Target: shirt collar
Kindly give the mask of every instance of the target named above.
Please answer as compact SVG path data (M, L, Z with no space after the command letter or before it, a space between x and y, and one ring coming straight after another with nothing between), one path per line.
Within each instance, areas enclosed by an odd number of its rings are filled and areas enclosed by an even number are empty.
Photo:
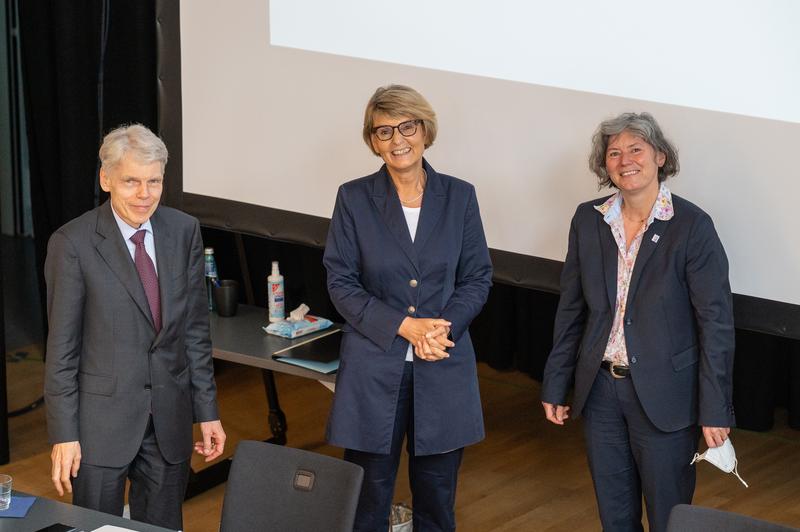
M145 230L152 236L153 234L151 222L149 219L141 225L138 229L131 226L120 217L113 208L113 204L111 204L111 209L124 240L127 241L139 230Z
M674 215L671 193L665 184L661 183L657 197L647 221L648 227L654 219L665 221L670 220ZM622 196L619 191L599 205L593 207L604 216L604 221L609 224L621 218L621 214Z

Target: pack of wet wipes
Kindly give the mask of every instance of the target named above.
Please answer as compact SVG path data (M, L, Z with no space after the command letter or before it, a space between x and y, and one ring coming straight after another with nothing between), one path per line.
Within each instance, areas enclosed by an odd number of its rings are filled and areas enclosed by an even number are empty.
M690 464L694 464L702 460L707 461L721 470L726 473L733 473L742 483L745 487L749 487L747 483L742 479L738 473L738 463L733 445L728 437L721 446L709 448L703 453L696 453Z

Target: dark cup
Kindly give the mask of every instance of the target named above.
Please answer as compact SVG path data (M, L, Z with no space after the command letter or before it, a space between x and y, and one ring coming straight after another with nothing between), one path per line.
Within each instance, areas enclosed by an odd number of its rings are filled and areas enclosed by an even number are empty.
M220 280L218 286L214 286L213 292L216 304L217 314L222 317L229 317L235 315L238 307L238 282L234 280Z

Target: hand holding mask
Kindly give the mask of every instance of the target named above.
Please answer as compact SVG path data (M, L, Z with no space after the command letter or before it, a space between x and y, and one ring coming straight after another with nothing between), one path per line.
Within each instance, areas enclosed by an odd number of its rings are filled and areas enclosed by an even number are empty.
M726 473L733 473L742 483L745 487L749 487L747 483L738 475L738 463L734 449L729 437L723 444L717 447L709 448L704 453L695 453L690 465L702 460L706 460L721 470Z

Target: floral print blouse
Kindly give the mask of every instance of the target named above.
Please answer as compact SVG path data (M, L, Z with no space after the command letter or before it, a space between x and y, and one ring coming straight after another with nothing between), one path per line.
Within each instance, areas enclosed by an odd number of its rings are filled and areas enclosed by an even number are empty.
M604 216L604 220L610 227L618 248L618 262L615 316L604 355L603 360L607 360L616 365L628 365L628 359L623 326L629 286L636 259L644 234L655 219L666 221L672 218L674 214L671 194L665 184L661 183L658 195L648 218L642 225L627 250L623 218L621 209L623 200L619 191L602 204L594 207Z

